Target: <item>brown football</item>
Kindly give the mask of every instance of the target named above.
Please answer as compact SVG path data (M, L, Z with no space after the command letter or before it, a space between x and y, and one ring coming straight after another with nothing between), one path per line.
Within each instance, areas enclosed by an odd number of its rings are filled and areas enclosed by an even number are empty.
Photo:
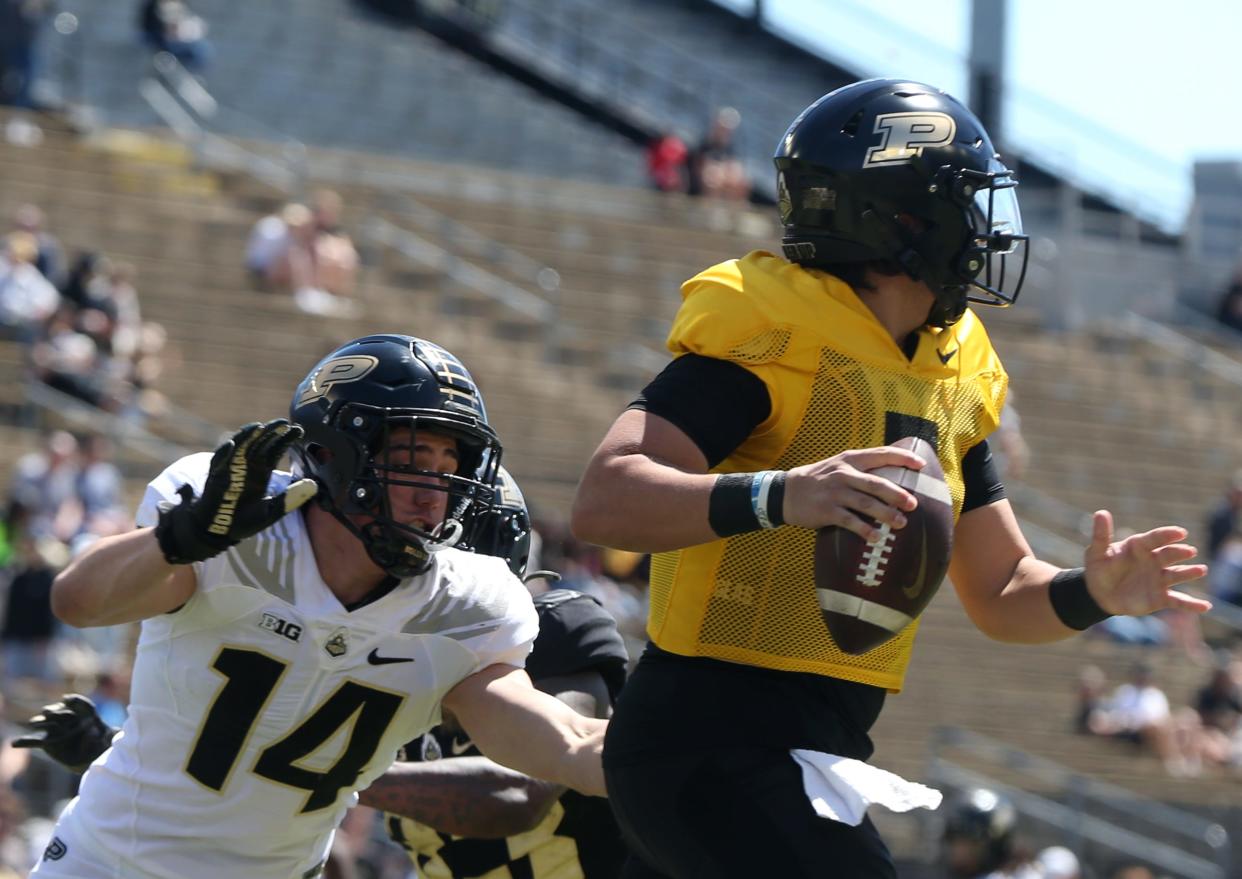
M905 437L891 444L911 450L928 462L920 472L902 467L884 467L871 471L897 484L916 496L919 506L906 514L907 526L894 530L884 524L881 539L872 545L853 532L837 527L822 528L816 535L814 565L818 601L826 625L836 644L846 653L857 655L872 650L897 635L927 607L948 570L954 523L951 495L933 446L919 437Z

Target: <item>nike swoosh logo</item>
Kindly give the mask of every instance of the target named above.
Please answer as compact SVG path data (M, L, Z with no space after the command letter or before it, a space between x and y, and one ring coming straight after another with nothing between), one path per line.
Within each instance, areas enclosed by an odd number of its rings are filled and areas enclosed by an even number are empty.
M920 561L918 571L914 583L910 586L901 588L908 599L913 600L917 598L923 590L927 566L927 555L926 536L924 533L923 538L920 542L921 550Z
M954 349L951 351L942 353L938 349L936 353L942 364L947 365L959 349Z
M473 742L469 739L462 741L454 737L450 745L450 749L453 756L460 756L471 749Z
M398 663L411 662L415 661L414 658L402 657L385 657L378 655L378 650L376 647L368 654L367 659L368 663L374 665L380 665Z

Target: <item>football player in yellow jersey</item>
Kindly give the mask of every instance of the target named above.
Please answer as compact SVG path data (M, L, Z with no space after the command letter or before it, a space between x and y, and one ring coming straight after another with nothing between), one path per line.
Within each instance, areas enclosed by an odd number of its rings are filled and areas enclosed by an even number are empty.
M868 733L888 693L900 691L918 621L882 646L858 656L837 649L819 614L812 569L814 529L837 525L875 542L882 524L901 529L916 497L870 471L889 464L919 469L925 461L889 443L912 434L932 443L949 485L956 519L950 576L968 613L981 631L1000 641L1036 643L1064 639L1111 614L1145 614L1172 606L1203 612L1209 604L1172 588L1205 574L1180 527L1162 527L1114 542L1111 514L1098 511L1083 568L1063 570L1035 558L1016 522L986 444L1004 403L1007 376L969 302L1007 306L1017 298L1025 271L1025 244L1011 171L1002 164L981 124L964 105L933 87L897 80L870 80L837 90L806 108L781 139L776 155L785 258L759 251L708 269L683 285L683 303L668 337L675 358L609 430L582 479L571 524L582 540L653 554L648 648L628 682L607 734L603 757L611 804L632 848L653 874L692 879L895 876L890 854L868 819L856 824L819 818L809 802L792 748L866 761L873 749Z

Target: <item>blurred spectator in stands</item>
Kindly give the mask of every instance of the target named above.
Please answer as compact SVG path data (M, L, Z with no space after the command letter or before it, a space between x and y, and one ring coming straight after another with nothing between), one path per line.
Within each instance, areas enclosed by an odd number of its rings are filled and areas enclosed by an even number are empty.
M1242 754L1242 681L1238 680L1242 672L1242 662L1223 657L1212 671L1207 683L1198 692L1194 706L1199 718L1203 738L1202 747L1205 758L1219 764L1237 764Z
M32 339L36 327L55 311L60 301L60 296L56 289L39 271L35 264L39 251L38 242L34 235L27 232L12 232L5 238L4 251L0 256L0 324L12 338Z
M141 7L140 30L145 40L154 50L167 52L174 57L190 72L199 73L205 68L211 57L211 47L206 38L208 25L202 18L193 12L185 0L144 0Z
M102 670L98 673L95 688L87 695L95 706L101 720L110 726L117 729L123 726L127 716L127 708L129 700L129 677L127 672L106 670Z
M13 569L5 601L5 615L0 637L6 683L18 679L28 679L51 682L58 678L50 649L57 625L50 604L51 585L55 576L68 560L68 554L63 544L52 538L37 539L25 534L18 542L18 557Z
M84 308L91 301L97 297L96 288L106 282L111 270L111 263L103 254L96 252L85 252L78 255L59 290L64 300L77 308Z
M342 223L342 214L344 206L343 200L339 193L333 190L324 188L314 191L311 198L311 209L316 233L320 235L333 235L349 240L349 236Z
M1091 732L1089 722L1092 715L1100 706L1105 697L1106 675L1097 665L1086 665L1080 670L1078 682L1077 703L1077 710L1074 721L1074 729L1077 733L1084 734Z
M89 434L80 443L81 464L76 484L77 495L83 506L84 530L100 536L118 533L129 523L122 495L122 474L114 462L112 442L103 434Z
M1109 879L1159 879L1151 868L1143 864L1135 862L1126 862L1115 867L1109 875Z
M359 256L350 236L342 224L343 199L336 191L322 188L314 193L311 205L315 231L315 249L319 272L318 278L319 286L336 296L353 296Z
M1069 849L1062 846L1051 846L1040 851L1034 859L1034 865L1040 879L1082 879L1083 875L1081 865L1076 855Z
M54 285L59 285L62 279L63 268L63 250L58 240L44 228L45 217L42 210L36 205L28 203L19 206L13 216L13 231L24 232L35 237L38 249L34 264L43 276Z
M356 310L346 297L352 295L359 256L347 234L333 230L331 200L326 200L313 211L301 205L291 206L281 214L288 232L284 250L269 267L268 279L275 288L290 292L301 309L310 313L344 317Z
M33 89L39 68L39 31L52 12L53 0L0 0L0 103L28 109L37 109Z
M669 193L686 193L690 186L688 162L689 150L683 139L674 133L665 133L652 140L648 145L646 151L646 158L648 177L655 189Z
M73 316L68 309L62 308L55 313L44 329L44 337L32 347L31 363L34 376L50 387L109 412L118 412L123 406L123 388L118 386L93 337L77 329Z
M1233 280L1222 296L1217 309L1217 318L1220 323L1233 330L1242 332L1242 274Z
M735 150L734 137L741 120L740 113L732 107L724 107L717 111L703 139L690 156L689 165L689 193L736 201L748 200L751 189L749 177Z
M1213 598L1238 606L1242 606L1242 533L1234 532L1227 536L1218 548L1211 562L1208 578L1209 591Z
M110 349L113 356L127 358L132 357L140 341L142 323L138 295L135 285L136 269L132 262L118 261L112 264L109 280L109 295L101 307L107 308L113 327Z
M272 280L269 274L275 264L282 256L287 247L289 235L289 221L305 215L309 210L303 205L291 202L282 206L279 211L260 218L251 229L246 246L245 266L256 286L268 289Z
M144 321L141 325L135 350L130 356L129 378L134 391L133 403L137 412L146 417L156 417L168 411L168 400L154 386L163 371L167 354L167 332L163 325L152 321ZM175 360L176 351L171 353Z
M1242 530L1242 519L1239 514L1242 509L1242 468L1233 473L1223 499L1210 513L1207 524L1208 532L1207 558L1210 564L1215 562L1218 553L1229 536Z
M7 784L0 784L0 879L26 879L35 860L32 856L32 844L27 838L25 829L26 813L21 801Z
M1194 741L1179 734L1166 694L1154 682L1152 666L1145 662L1135 662L1131 669L1129 681L1119 686L1090 712L1086 722L1089 732L1096 735L1117 738L1147 747L1161 759L1170 774L1185 775L1198 773L1200 755L1193 749Z
M77 481L79 472L78 443L71 433L58 429L48 436L42 450L24 455L16 461L11 479L9 494L10 504L19 506L21 513L13 515L22 534L38 539L50 536L62 541L69 541L81 526L81 504L77 496Z

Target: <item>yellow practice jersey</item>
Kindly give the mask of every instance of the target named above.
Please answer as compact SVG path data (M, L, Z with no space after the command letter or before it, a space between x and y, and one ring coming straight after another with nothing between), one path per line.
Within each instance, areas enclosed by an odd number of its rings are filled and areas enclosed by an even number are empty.
M850 450L879 446L911 434L933 440L958 514L963 500L962 457L997 427L1007 384L1006 375L981 323L970 310L950 329L921 329L913 358L907 356L848 285L834 277L761 251L711 267L682 285L683 302L667 341L674 355L691 353L738 363L764 381L772 404L769 416L713 473L790 469ZM813 580L813 530L786 526L739 535L652 557L649 635L659 647L680 655L710 657L774 669L816 673L900 691L919 621L885 644L859 657L841 652L822 621Z

